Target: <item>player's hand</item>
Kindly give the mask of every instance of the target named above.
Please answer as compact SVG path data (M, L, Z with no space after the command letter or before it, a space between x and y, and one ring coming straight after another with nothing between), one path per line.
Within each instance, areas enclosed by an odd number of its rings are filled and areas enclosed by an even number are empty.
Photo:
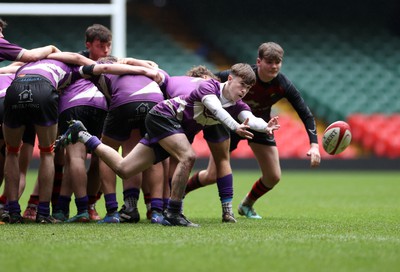
M307 151L307 156L310 156L311 160L311 167L318 167L320 164L321 160L320 151L319 153L319 148L318 144L314 143L312 143L310 148L308 152Z
M246 130L251 127L248 126L249 118L247 118L243 123L239 125L235 131L238 135L244 138L251 139L252 139L254 135L250 131Z
M158 64L153 61L147 60L146 59L147 64L152 67L154 68L158 68L159 67Z
M164 82L165 78L164 74L160 72L156 72L154 76L153 75L153 79L160 87Z
M268 134L272 135L274 130L278 130L280 127L278 120L278 116L274 116L276 117L271 118L266 129L267 134Z

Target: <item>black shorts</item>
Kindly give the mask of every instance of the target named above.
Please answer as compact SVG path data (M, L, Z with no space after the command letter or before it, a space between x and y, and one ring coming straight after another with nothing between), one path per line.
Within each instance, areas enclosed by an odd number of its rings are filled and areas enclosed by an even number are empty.
M250 129L248 130L254 134L254 135L253 139L247 139L249 144L250 143L255 143L270 146L276 146L276 142L273 134L270 135L266 133L264 133L258 132ZM231 133L230 152L234 151L237 147L239 143L241 140L245 140L246 139L239 136L239 135L232 131Z
M203 137L206 141L214 143L219 143L229 139L230 135L230 130L225 126L221 124L216 125L208 126L207 126L203 128Z
M7 90L4 102L4 124L11 128L17 128L24 125L33 124L46 127L56 124L58 120L58 93L48 80L41 76L35 75L27 75L23 77L16 77Z
M67 109L61 113L60 112L58 130L60 135L64 133L69 127L68 121L73 120L80 120L84 125L87 129L89 133L98 137L101 137L101 135L103 128L104 121L107 114L107 111L97 108L89 106L78 106Z
M139 129L142 137L144 137L146 133L145 119L151 108L152 108L158 103L146 101L142 101L140 102L133 102L126 104L120 106L114 109L109 111L105 119L103 131L103 135L119 141L125 141L129 139L132 130Z
M35 129L33 124L27 124L25 127L25 129L22 140L25 144L26 143L30 144L34 146L35 144L36 134ZM4 137L2 127L4 112L4 97L0 98L0 140L4 140Z
M27 124L25 127L24 133L22 139L23 143L27 143L33 146L35 146L36 134L35 128L33 124Z
M157 163L169 157L171 155L158 144L159 141L171 135L179 133L185 133L179 121L172 117L163 115L155 111L151 110L148 114L145 121L147 132L144 138L141 139L141 143L153 148L156 159L154 163ZM190 140L188 137L189 142L192 143L194 138L192 136Z

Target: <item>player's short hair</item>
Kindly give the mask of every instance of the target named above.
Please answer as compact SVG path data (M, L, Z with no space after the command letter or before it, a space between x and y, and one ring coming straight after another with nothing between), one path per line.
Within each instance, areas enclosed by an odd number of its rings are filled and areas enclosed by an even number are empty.
M111 42L112 40L112 33L110 29L109 29L103 25L99 24L92 24L94 25L88 27L85 32L86 42L92 42L96 40L100 40L100 42Z
M4 20L0 18L0 32L2 32L2 30L6 28L8 24Z
M211 78L216 79L214 80L219 80L218 77L213 74L207 67L202 65L192 67L189 71L187 71L186 75L192 77L199 77L208 76Z
M253 86L256 82L256 76L254 71L250 65L245 63L237 63L231 67L230 74L234 76L240 77L246 85Z
M114 56L108 56L100 58L97 61L97 63L102 64L109 64L116 63L118 62L118 58Z
M281 62L283 60L284 52L283 48L278 44L273 42L265 42L260 45L258 51L258 58L263 59L277 61Z

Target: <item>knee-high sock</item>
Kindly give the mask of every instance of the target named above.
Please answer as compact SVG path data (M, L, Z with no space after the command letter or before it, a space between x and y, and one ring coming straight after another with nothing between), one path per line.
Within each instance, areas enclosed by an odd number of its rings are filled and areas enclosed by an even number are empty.
M39 202L37 213L41 215L46 217L50 215L50 202Z
M182 201L174 201L170 199L168 203L168 207L167 210L172 213L180 213L182 209L182 203L183 205Z
M225 176L220 178L217 178L217 183L219 194L219 198L220 196L221 203L231 202L233 198L233 175L231 174L229 174Z
M57 211L61 211L65 214L69 214L70 205L71 199L71 197L69 196L60 195L58 199L56 208L52 210L54 211L52 212Z
M154 210L159 212L163 211L163 207L164 203L163 204L163 199L159 198L152 198L151 201L151 210Z
M137 188L131 188L123 191L124 199L124 203L127 208L133 208L137 207L137 202L139 198L140 190Z
M261 178L260 178L253 184L252 188L247 195L247 199L248 198L252 200L255 201L262 196L272 189L267 187L262 183Z
M87 195L86 196L79 198L75 198L76 208L77 206L77 213L80 214L84 213L86 211L87 213L88 201L89 199Z
M52 207L53 209L57 206L57 202L59 198L61 187L63 175L63 165L60 165L56 164L55 167L55 173L53 181L53 188L51 200Z
M196 172L188 181L186 187L185 194L189 194L188 193L201 187L203 187L204 186L200 183L199 176L199 172Z
M116 194L115 193L111 193L109 194L105 194L104 196L106 204L106 209L108 214L111 214L118 210L118 203L116 198Z

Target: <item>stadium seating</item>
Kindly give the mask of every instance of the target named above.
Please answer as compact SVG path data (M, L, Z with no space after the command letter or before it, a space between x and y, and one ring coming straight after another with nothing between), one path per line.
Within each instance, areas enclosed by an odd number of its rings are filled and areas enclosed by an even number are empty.
M322 8L319 2L311 0L305 12L303 4L286 1L270 2L250 1L244 6L241 0L232 0L230 4L194 2L188 5L176 0L175 5L184 7L199 35L203 35L213 45L229 56L235 62L244 62L255 63L257 46L266 41L275 41L282 45L285 50L283 70L301 91L305 100L316 117L326 125L338 120L354 119L353 115L367 118L381 114L385 116L392 116L400 111L400 69L398 65L400 58L398 51L400 44L400 37L395 35L388 26L387 19L381 9L391 6L375 6L372 10L367 3L353 2L346 3L346 9L338 2L324 3ZM347 150L343 156L353 152L362 155L397 156L396 142L400 137L400 132L392 131L391 144L381 138L389 138L387 132L371 137L371 133L360 132L357 126L354 130L353 143L366 149L362 151L356 148ZM203 12L211 10L224 10L228 16L218 13L208 12L207 21L202 16ZM281 149L281 156L297 157L300 155ZM240 20L247 13L253 20ZM278 12L271 11L284 10L284 15ZM396 124L392 122L388 125L393 128ZM303 12L297 12L300 7ZM385 14L391 14L388 9ZM376 136L381 137L377 142Z
M7 28L5 34L7 39L27 48L31 48L41 46L48 44L54 44L62 50L76 52L84 49L84 34L87 26L98 23L108 26L110 25L109 19L102 17L55 17L13 16L6 19L8 20L10 32ZM132 57L152 60L158 63L160 67L172 75L182 75L193 66L198 65L205 65L212 70L216 67L202 56L198 55L183 47L166 34L135 16L129 16L127 20L127 55ZM61 29L73 29L73 31L58 31ZM4 66L6 62L0 64Z
M348 122L351 127L353 136L353 140L359 142L366 151L370 152L377 157L398 158L400 157L400 136L399 132L400 122L400 114L381 114L372 114L368 115L362 114L353 114L348 117Z
M244 8L242 0L231 0L229 6L223 1L187 1L171 0L167 2L181 9L181 13L186 15L185 23L190 24L196 37L200 37L210 46L231 58L233 62L255 62L257 45L265 41L275 41L281 44L285 50L283 70L300 90L313 113L324 126L338 120L348 120L352 127L354 145L341 155L350 157L358 155L397 156L396 142L400 133L391 130L380 135L368 132L358 122L375 115L374 123L381 119L375 116L381 114L392 119L390 127L394 126L396 113L400 112L400 86L399 69L400 56L398 52L400 38L392 33L384 23L384 19L372 20L375 15L366 5L357 6L359 0L345 5L350 11L356 6L358 13L347 13L340 3L333 2L325 3L326 8L318 11L317 0L311 0L307 12L298 13L297 9L301 4L286 0L271 2L249 0ZM215 70L213 63L189 49L184 48L169 35L140 18L129 14L127 22L128 37L127 35L128 55L134 57L153 60L172 75L184 74L192 65L203 64ZM78 51L83 49L84 30L87 26L96 22L109 25L109 20L105 18L66 17L61 19L53 17L31 17L17 16L7 18L10 26L5 33L7 38L26 47L34 47L48 43L52 43L67 51ZM298 122L288 122L282 130L277 133L277 140L282 158L304 157L305 151L300 148L308 145L303 143L296 147L297 143L304 140L290 141L284 138L301 129L300 137L306 136L303 128L298 128ZM232 156L253 156L246 145L243 145ZM60 32L59 29L74 29L74 32ZM206 157L208 148L199 152ZM252 20L245 20L247 15L251 14ZM318 16L318 24L312 22ZM201 149L207 145L200 144ZM359 147L366 148L362 152ZM328 158L333 156L322 154ZM284 14L277 12L284 10ZM53 27L57 21L57 28Z
M242 20L235 22L243 13L241 1L233 1L230 5L223 8L229 11L230 17L222 24L220 14L209 14L207 21L202 20L201 12L197 15L199 19L197 23L199 31L215 46L228 55L235 61L242 61L254 63L256 56L256 49L261 42L268 41L275 41L283 45L286 53L282 70L295 82L318 117L323 119L328 123L345 118L349 114L359 112L368 114L378 112L391 113L400 111L400 99L398 71L400 56L397 52L400 42L399 37L393 35L387 27L372 20L366 16L358 18L356 13L352 15L355 19L348 19L344 21L319 18L318 24L300 14L292 13L290 9L295 9L295 5L288 5L285 18L281 20L279 12L276 16L269 14L263 17L261 10L268 10L267 6L286 5L274 3L255 3L251 0L252 7L246 6L246 12L259 11L251 15L255 20ZM193 2L194 10L205 11L209 8L217 9L222 7L216 3L209 4ZM190 14L192 21L196 21L196 14L189 11L185 2L185 11ZM333 10L326 15L341 15L342 10ZM356 3L349 3L350 8ZM365 7L356 6L358 10ZM364 26L361 30L360 23Z

